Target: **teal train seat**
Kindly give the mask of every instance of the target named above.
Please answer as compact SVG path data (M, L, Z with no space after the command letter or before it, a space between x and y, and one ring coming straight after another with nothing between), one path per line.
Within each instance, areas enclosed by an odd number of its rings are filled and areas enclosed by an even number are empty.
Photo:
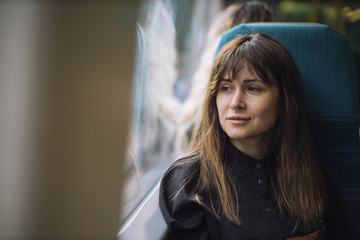
M281 42L291 53L297 65L303 79L308 115L318 161L323 166L330 172L335 183L349 221L350 229L355 240L360 238L360 152L359 129L359 107L358 86L354 61L352 50L344 36L329 26L317 24L267 23L252 23L237 26L226 32L222 38L218 50L226 43L240 34L262 33L272 36Z

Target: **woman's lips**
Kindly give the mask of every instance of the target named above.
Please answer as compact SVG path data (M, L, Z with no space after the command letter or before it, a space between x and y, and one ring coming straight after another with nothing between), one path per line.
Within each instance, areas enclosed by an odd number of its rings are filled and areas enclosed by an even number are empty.
M250 121L250 118L249 117L235 116L231 116L226 119L233 124L238 125L244 124Z

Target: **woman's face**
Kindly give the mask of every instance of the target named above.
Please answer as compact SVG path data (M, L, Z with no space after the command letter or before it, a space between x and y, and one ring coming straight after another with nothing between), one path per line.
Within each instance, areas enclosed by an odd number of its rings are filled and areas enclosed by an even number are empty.
M249 147L259 147L262 149L268 149L272 136L274 126L278 117L279 88L277 84L268 85L261 79L257 76L250 73L245 66L232 80L229 74L225 74L220 82L216 99L216 103L218 111L218 115L221 127L228 136L235 147L246 153Z

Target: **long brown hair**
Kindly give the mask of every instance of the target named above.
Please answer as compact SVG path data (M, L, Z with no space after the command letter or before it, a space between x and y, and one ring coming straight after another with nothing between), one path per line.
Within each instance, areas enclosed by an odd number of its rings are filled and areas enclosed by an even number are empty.
M230 221L239 225L241 224L241 217L238 213L237 197L233 196L235 191L229 178L226 173L224 163L224 156L226 149L227 135L222 129L219 122L216 101L219 83L224 74L230 72L234 77L245 64L253 73L269 84L277 82L280 94L279 105L280 113L274 131L274 140L271 147L272 152L277 156L274 183L275 192L281 210L286 209L296 221L295 228L300 227L309 230L316 227L323 211L325 194L323 186L323 176L314 161L309 130L307 124L307 120L303 90L300 74L290 53L275 39L263 34L255 34L251 35L238 37L228 43L221 49L216 58L211 73L203 108L200 126L190 147L187 155L200 155L200 168L199 179L196 192L204 192L210 196L211 205L215 215L219 217L220 209L212 200L212 194L217 194L220 202L222 212Z

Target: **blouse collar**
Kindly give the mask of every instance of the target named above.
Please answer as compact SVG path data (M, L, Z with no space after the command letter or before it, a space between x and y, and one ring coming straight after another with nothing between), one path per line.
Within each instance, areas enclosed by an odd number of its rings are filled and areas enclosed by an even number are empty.
M273 154L267 157L260 160L254 158L244 153L237 148L229 141L227 141L227 149L225 157L226 165L230 165L231 166L235 165L240 166L247 168L252 168L258 164L266 168L273 167L275 162Z

